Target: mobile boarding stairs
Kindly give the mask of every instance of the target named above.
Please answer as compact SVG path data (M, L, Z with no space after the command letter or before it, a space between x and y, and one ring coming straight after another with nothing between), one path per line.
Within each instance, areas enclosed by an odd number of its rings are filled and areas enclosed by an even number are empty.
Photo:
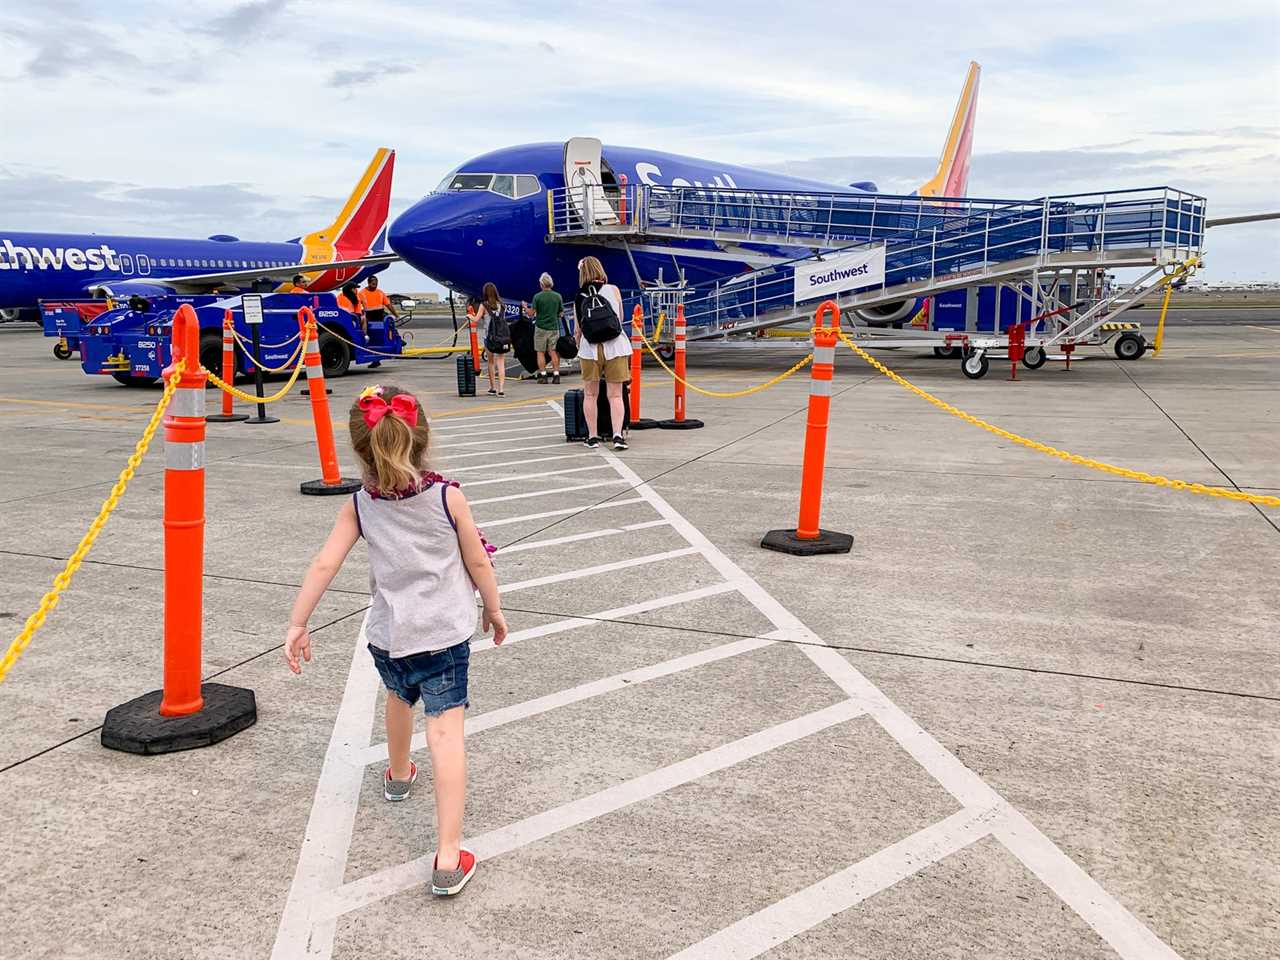
M1069 353L1077 346L1103 343L1119 328L1136 329L1140 325L1116 323L1116 317L1160 288L1169 273L1191 270L1201 257L1205 224L1205 198L1166 187L1047 197L1025 201L811 192L768 193L732 188L626 184L619 186L582 185L548 191L549 242L601 245L666 244L674 254L712 250L761 267L751 272L695 286L635 276L651 303L645 319L651 330L658 311L684 304L689 341L737 339L812 317L818 299L798 299L795 272L830 256L884 247L884 274L877 284L833 295L847 319L859 317L852 334L876 346L931 346L939 353L961 352L969 377L986 372L985 353L1007 349L1008 339L997 319L989 335L934 328L932 311L923 329L882 329L866 324L869 309L925 299L951 290L989 285L1012 290L1028 305L1025 345L1030 366L1040 366L1051 349ZM1107 271L1119 268L1145 268L1137 280L1121 288L1107 282ZM1140 356L1145 344L1140 335L1130 334Z

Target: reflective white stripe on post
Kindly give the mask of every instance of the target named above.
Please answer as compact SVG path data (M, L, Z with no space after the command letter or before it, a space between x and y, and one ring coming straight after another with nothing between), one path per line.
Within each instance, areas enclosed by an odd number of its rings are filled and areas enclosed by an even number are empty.
M205 465L205 442L190 443L184 442L168 442L165 446L165 463L166 469L187 471L203 469Z
M204 389L179 388L175 392L170 404L169 413L174 416L197 418L203 418L205 414L205 393Z
M816 379L811 379L811 385L810 396L831 396L832 390L832 380Z
M816 364L834 364L835 346L819 346L814 348L814 358L813 362Z
M323 369L321 365L317 364L305 364L306 375L308 380L324 376L323 375Z

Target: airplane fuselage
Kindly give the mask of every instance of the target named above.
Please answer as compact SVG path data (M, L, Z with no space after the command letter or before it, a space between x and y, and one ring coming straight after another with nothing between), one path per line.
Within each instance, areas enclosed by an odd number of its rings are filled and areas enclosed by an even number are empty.
M190 239L71 233L0 232L0 308L35 308L39 300L84 298L96 287L127 281L131 289L144 289L148 282L193 275L287 267L299 264L304 252L300 242L255 242L230 238ZM349 268L339 282L367 276L369 269ZM340 271L330 270L323 279L328 280ZM331 282L314 288L329 289Z
M670 240L660 244L632 243L628 252L617 245L581 243L548 243L548 214L546 190L564 187L563 143L538 143L507 148L471 159L447 177L440 187L404 212L392 225L388 239L393 250L420 271L460 292L478 294L486 282L493 282L507 300L529 299L538 289L538 277L544 270L552 275L556 289L569 295L577 289L577 262L585 255L599 256L611 280L626 290L660 278L674 282L680 272L690 284L736 275L752 267L751 251L773 255L801 256L801 249L754 244L725 249L701 240ZM601 155L610 175L629 184L728 187L764 196L801 191L860 194L868 191L647 149L605 146ZM488 189L448 189L458 176L468 174L537 179L537 192L507 197Z

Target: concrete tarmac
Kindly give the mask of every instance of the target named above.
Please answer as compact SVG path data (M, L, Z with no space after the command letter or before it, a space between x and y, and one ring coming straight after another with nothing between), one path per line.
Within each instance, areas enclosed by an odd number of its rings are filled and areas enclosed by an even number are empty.
M452 361L396 361L331 383L343 472L355 470L341 421L363 385L394 382L416 390L432 412L436 463L461 482L496 555L513 641L499 650L480 640L472 662L467 838L483 862L457 901L432 901L425 888L434 829L427 759L410 802L382 801L382 693L360 642L368 570L359 545L313 619L317 659L296 678L278 652L295 589L338 504L297 494L298 482L319 477L308 403L295 395L276 405L279 425L209 425L204 674L257 692L258 725L211 749L147 759L110 752L97 743L104 711L160 684L163 451L157 441L72 586L0 690L0 817L8 843L0 877L8 898L0 958L452 957L1270 958L1280 937L1280 808L1274 801L1280 727L1280 680L1274 663L1280 511L1158 488L1043 456L944 415L839 349L821 524L856 536L852 554L804 560L760 550L765 530L794 525L809 381L802 375L747 399L688 398L704 430L639 432L618 456L563 442L556 387L508 381L507 397L457 398ZM982 381L965 381L954 363L895 349L878 355L907 378L971 413L1070 452L1189 481L1280 495L1280 325L1250 322L1178 326L1161 357L1123 364L1094 349L1068 371L1058 362L1009 382L1003 361ZM14 636L92 520L159 394L85 376L31 329L0 327L0 619ZM793 346L691 350L690 379L717 391L764 381L802 355ZM670 415L670 381L646 365L643 414Z

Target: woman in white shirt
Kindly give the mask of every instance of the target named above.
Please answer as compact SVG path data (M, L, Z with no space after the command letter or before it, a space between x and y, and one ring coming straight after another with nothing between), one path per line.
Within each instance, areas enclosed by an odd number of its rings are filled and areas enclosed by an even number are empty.
M630 364L632 349L629 338L624 331L622 298L618 287L609 283L601 262L595 256L587 256L578 263L580 290L575 301L575 323L574 334L578 344L578 355L583 378L584 412L588 430L586 446L594 448L600 444L597 419L599 384L601 379L605 380L613 430L612 445L614 450L625 450L627 445L622 435L624 419L624 402L623 385L630 381ZM611 305L618 322L618 335L599 343L590 343L584 338L581 322L591 301L602 299Z

